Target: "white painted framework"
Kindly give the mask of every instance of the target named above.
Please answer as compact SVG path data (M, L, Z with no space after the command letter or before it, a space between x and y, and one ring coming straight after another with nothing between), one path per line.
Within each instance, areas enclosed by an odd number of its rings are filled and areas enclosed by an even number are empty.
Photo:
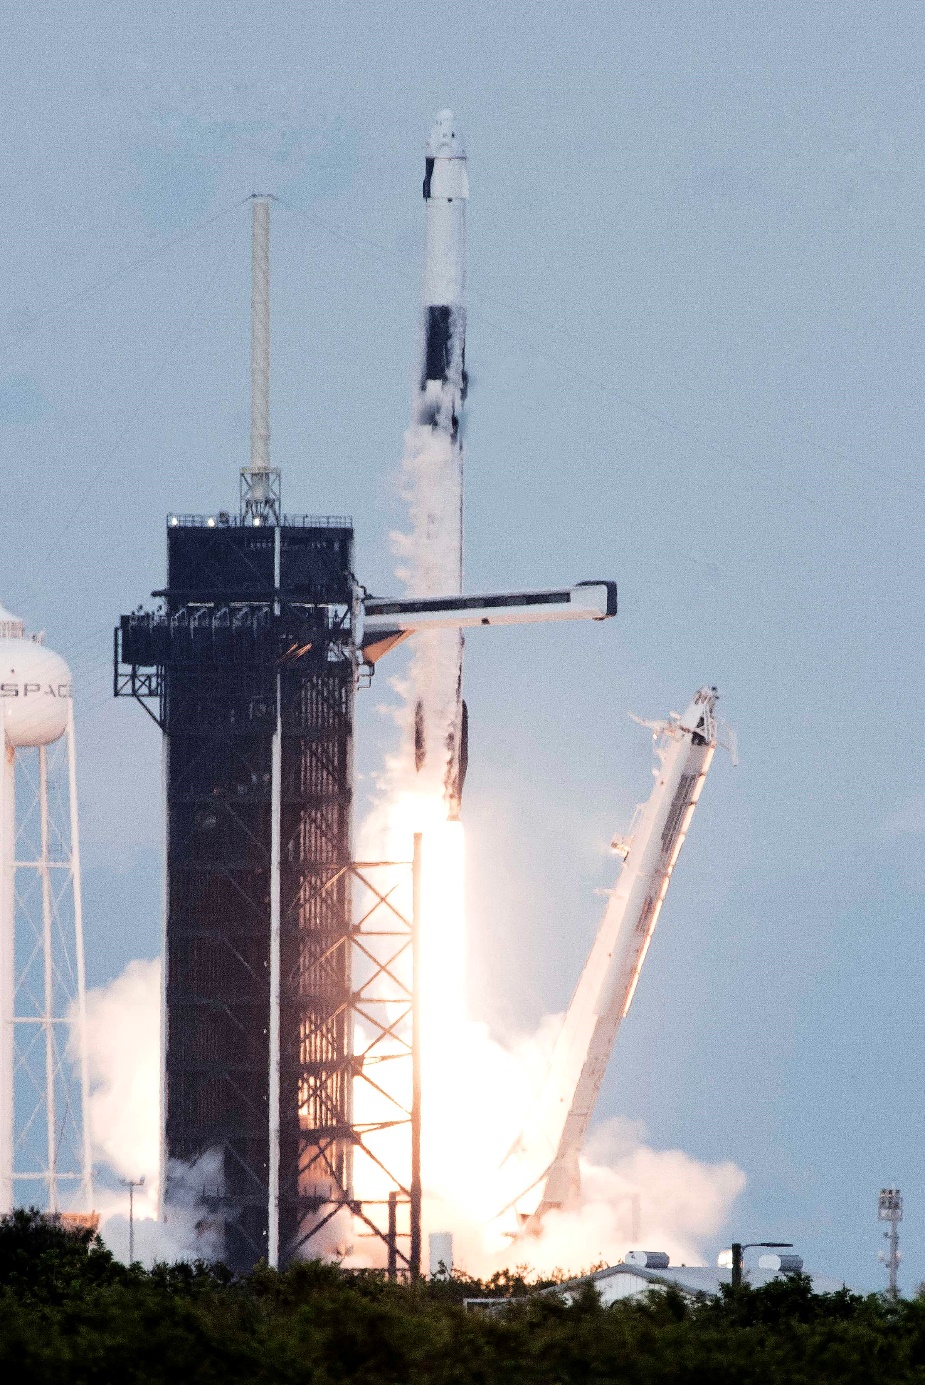
M44 1200L47 1212L93 1210L92 1161L88 1118L89 1082L86 1035L87 1015L73 707L69 697L65 733L57 742L18 749L3 739L0 785L0 890L0 1212Z
M505 1161L506 1185L513 1197L500 1215L513 1215L514 1232L535 1230L546 1211L573 1203L579 1191L579 1157L620 1025L628 1013L669 884L718 744L715 688L701 688L682 717L674 713L670 721L642 723L652 728L656 745L655 787L648 801L639 808L628 836L615 839L612 847L625 861L553 1050L543 1084L522 1131Z
M251 420L250 465L241 469L240 505L242 517L253 526L281 523L280 470L270 466L270 211L271 197L254 193L252 199L251 385Z
M603 620L616 614L617 598L616 583L585 581L569 588L525 592L472 595L457 594L427 598L404 598L394 599L367 597L362 602L362 637L381 637L392 632L412 633L423 629L459 629L489 626L590 619Z

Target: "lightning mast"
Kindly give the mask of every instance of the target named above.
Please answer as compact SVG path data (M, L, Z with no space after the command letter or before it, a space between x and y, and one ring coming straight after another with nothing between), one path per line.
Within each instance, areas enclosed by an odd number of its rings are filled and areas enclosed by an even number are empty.
M502 1174L512 1197L504 1212L516 1212L516 1230L535 1230L547 1211L570 1204L579 1193L579 1157L620 1025L628 1013L668 886L717 747L716 688L701 687L683 716L649 724L656 738L656 785L648 802L639 809L629 836L612 844L624 863L556 1043L542 1088L521 1134L506 1159Z
M270 377L270 196L254 194L252 199L251 393L251 464L241 470L240 503L241 514L245 521L257 526L280 523L281 490L279 468L270 468L270 438L269 405Z

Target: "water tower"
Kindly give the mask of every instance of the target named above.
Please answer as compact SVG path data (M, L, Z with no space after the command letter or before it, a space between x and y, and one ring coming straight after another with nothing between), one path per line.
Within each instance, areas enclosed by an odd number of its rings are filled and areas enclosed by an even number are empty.
M23 622L0 607L0 992L0 1214L20 1205L43 1204L53 1214L64 1207L89 1211L92 1205L91 1166L87 1112L88 1079L85 1037L85 983L71 678L65 660L45 646L41 635L26 636Z

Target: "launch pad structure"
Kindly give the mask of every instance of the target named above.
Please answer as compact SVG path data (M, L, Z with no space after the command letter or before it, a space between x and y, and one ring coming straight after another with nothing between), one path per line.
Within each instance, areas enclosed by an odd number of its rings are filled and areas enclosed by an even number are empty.
M284 517L274 526L223 516L172 516L168 523L168 579L161 610L122 617L116 635L116 693L140 699L164 731L167 835L165 1142L170 1159L184 1162L183 1180L206 1152L221 1151L221 1185L198 1188L223 1226L224 1259L243 1270L262 1258L275 1265L307 1252L343 1208L358 1216L406 1270L415 1274L420 1266L419 1190L391 1176L393 1226L388 1226L388 1196L372 1208L353 1198L352 1167L358 1147L368 1147L380 1124L412 1123L418 1113L396 1102L389 1121L361 1128L353 1120L353 1081L373 1069L355 1043L357 1012L376 1060L412 1061L411 993L395 960L413 945L413 925L378 888L376 863L353 863L351 836L355 683L353 531L347 518ZM376 981L385 970L400 1013L387 1018ZM367 900L361 923L353 922L355 885ZM353 952L364 955L366 983L356 984ZM168 1167L164 1193L167 1216L174 1192ZM404 1227L394 1228L395 1207L403 1208Z
M283 515L279 471L269 465L269 197L252 198L251 458L241 473L240 512L167 517L167 586L153 593L158 607L122 616L115 633L114 694L136 698L163 730L165 751L166 858L163 1209L192 1201L205 1206L222 1245L221 1256L235 1271L343 1250L353 1227L385 1244L389 1273L420 1273L420 1041L416 984L421 862L420 838L403 863L353 861L352 849L355 688L380 657L417 630L608 618L617 613L616 584L606 580L547 591L462 595L458 587L397 600L371 596L354 575L352 523L346 518ZM452 466L460 465L457 413L442 398L462 401L460 350L431 352L431 324L464 322L458 302L449 315L434 314L435 295L460 292L459 275L427 277L422 428L449 438ZM459 190L466 184L451 116L439 121L424 201L453 216L454 235L429 240L431 257L462 256ZM365 1158L377 1196L356 1199L355 1164ZM410 872L411 911L396 903L395 865ZM456 638L452 682L461 707L461 638ZM381 1063L405 1064L405 1079L382 1081ZM377 1096L366 1115L354 1108L360 1092ZM457 809L461 772L450 784ZM384 866L393 872L387 886L376 873ZM464 755L457 737L454 764Z
M347 1212L387 1245L389 1268L415 1276L420 1270L420 1170L388 1169L373 1147L378 1133L406 1124L419 1149L419 1103L390 1096L383 1119L358 1126L353 1113L354 1086L385 1060L414 1068L413 968L396 964L415 943L414 921L401 913L376 882L381 863L356 864L352 856L354 700L357 681L357 586L353 573L353 529L349 518L282 515L279 471L270 465L270 198L252 198L251 463L240 471L240 515L171 515L167 532L167 583L156 611L122 617L115 633L114 693L141 701L165 734L166 874L162 1208L193 1199L208 1208L229 1266L246 1271L261 1259L273 1266L335 1247L338 1213ZM387 1194L373 1205L354 1198L353 1166L359 1148L380 1167ZM365 901L362 920L354 923L355 892ZM387 1006L380 983L385 974L392 990Z
M396 864L412 872L414 903L419 899L420 845L405 863L352 860L354 697L362 667L416 628L609 617L617 607L613 583L588 583L556 591L398 601L363 596L353 574L353 529L346 517L281 516L275 523L246 507L256 479L249 475L240 515L170 515L167 526L167 586L153 593L160 607L122 616L115 633L114 694L138 699L164 732L166 809L164 1208L193 1199L206 1206L221 1229L222 1259L244 1271L263 1258L272 1266L337 1247L331 1223L347 1211L387 1246L389 1266L414 1276L420 1271L420 1085L414 973L403 954L415 948L416 924L391 899ZM360 1154L377 1166L386 1194L370 1203L354 1197L353 1165ZM369 1083L389 1108L373 1121L357 1121L353 1108L356 1082ZM377 1152L376 1137L400 1125L408 1126L409 1158L395 1163L394 1143ZM382 1085L375 1070L382 1061L409 1065L408 1081ZM376 882L381 867L394 871L387 891Z

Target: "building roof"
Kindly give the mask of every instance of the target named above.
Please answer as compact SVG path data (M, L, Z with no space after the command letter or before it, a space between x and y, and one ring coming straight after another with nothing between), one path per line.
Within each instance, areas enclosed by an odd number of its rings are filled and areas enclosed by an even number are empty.
M672 1266L662 1269L652 1269L636 1264L618 1264L569 1281L558 1287L558 1291L567 1294L575 1292L589 1282L595 1285L604 1304L647 1292L656 1286L674 1287L684 1293L714 1296L719 1293L721 1284L731 1284L731 1269L706 1266ZM743 1275L744 1282L753 1287L760 1287L771 1282L780 1272L772 1269L746 1268ZM845 1287L843 1281L825 1276L812 1274L810 1278L815 1293L831 1293Z
M586 1284L593 1283L604 1306L643 1294L660 1287L673 1287L685 1294L715 1296L719 1294L721 1284L731 1284L731 1268L703 1266L673 1266L657 1269L635 1264L620 1263L570 1280L539 1292L547 1294L562 1294L568 1298L575 1297ZM529 1295L515 1299L474 1298L465 1300L465 1307L492 1313L503 1312L514 1302L526 1302ZM772 1269L746 1268L743 1273L744 1282L752 1287L762 1287L781 1275L781 1271ZM813 1273L810 1277L814 1293L832 1293L847 1287L843 1280Z

